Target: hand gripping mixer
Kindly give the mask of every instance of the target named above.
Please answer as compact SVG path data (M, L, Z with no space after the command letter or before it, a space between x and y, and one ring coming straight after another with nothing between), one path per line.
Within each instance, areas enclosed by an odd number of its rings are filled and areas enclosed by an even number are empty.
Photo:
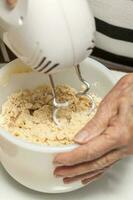
M94 47L94 39L95 27L94 20L89 7L87 0L18 0L16 5L14 9L9 9L6 4L4 0L0 0L0 29L2 33L2 39L6 44L12 51L18 57L27 65L32 67L33 70L43 73L49 76L53 97L53 121L59 126L61 125L57 116L57 112L62 108L65 108L70 104L67 102L62 103L57 101L55 86L52 74L57 72L65 68L74 66L77 74L81 82L85 87L84 91L77 94L78 95L85 95L91 103L91 108L89 109L89 113L94 109L95 105L93 100L91 96L89 95L90 85L82 76L80 69L80 63L86 58L90 55Z

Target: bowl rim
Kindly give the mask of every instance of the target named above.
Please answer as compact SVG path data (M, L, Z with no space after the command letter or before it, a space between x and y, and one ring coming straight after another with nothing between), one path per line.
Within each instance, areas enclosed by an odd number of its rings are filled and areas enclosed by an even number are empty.
M0 136L5 139L9 142L15 145L24 149L26 149L34 152L47 153L56 153L67 152L72 150L79 146L78 144L65 145L57 146L53 146L38 144L31 143L25 140L20 139L14 136L4 129L2 128L0 128ZM116 81L115 78L110 70L101 63L92 58L88 58L83 61L83 62L90 63L94 64L104 75L108 77L108 79L113 83L111 84L115 84ZM22 62L18 58L14 60L6 65L5 66L5 67L9 67L11 64L15 64L15 62Z

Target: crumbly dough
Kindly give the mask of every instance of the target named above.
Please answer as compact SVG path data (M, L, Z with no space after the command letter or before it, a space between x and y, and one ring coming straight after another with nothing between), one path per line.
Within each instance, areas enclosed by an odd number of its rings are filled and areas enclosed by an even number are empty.
M32 90L22 90L15 93L8 97L7 101L2 105L2 110L0 116L0 126L8 131L12 134L17 137L29 141L27 142L51 145L53 146L66 145L74 143L74 138L78 131L95 115L97 108L93 112L88 116L88 110L91 105L87 97L83 96L78 96L77 91L69 86L65 85L57 86L56 90L56 94L60 102L68 101L70 104L68 108L63 109L59 110L58 115L61 124L60 128L56 126L52 119L52 97L51 88L46 85L39 87ZM98 108L101 98L99 98L94 95L92 95L96 105Z

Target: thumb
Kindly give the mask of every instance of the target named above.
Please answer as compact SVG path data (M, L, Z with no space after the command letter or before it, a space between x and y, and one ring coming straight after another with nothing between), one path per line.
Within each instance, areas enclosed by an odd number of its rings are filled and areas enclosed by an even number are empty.
M89 122L87 124L83 129L81 129L74 139L76 143L83 144L87 143L89 141L95 137L99 135L107 128L109 121L111 117L112 116L111 111L109 108L107 111L107 107L105 104L104 106L100 106L96 114L93 119Z

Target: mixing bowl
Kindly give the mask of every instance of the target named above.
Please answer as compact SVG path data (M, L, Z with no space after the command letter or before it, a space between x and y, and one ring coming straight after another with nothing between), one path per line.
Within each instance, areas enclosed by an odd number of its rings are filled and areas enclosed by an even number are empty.
M73 191L84 186L79 182L74 183L67 185L63 183L62 179L54 177L53 172L55 166L53 164L53 160L56 154L58 153L70 151L78 146L76 144L67 146L54 147L35 144L30 143L19 139L12 135L0 127L0 160L6 171L17 181L23 185L34 190L42 192L51 193L60 193ZM19 59L18 59L8 64L0 70L0 78L2 81L4 76L6 81L0 82L0 108L6 100L8 96L19 89L34 88L38 86L49 82L48 77L36 72L25 72L25 67ZM92 84L91 92L98 96L103 98L107 93L113 86L115 82L114 78L111 72L105 67L101 64L91 58L87 58L84 62L81 63L83 75L88 82ZM81 84L79 80L76 75L74 68L68 69L70 70L60 72L59 74L55 74L54 77L56 84L68 84L77 89L78 91L81 87ZM7 78L9 74L11 75L9 81Z

